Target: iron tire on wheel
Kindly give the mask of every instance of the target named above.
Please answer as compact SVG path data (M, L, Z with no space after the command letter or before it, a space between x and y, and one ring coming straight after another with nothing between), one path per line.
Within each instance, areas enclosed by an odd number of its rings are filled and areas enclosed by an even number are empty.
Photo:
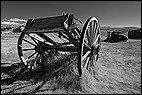
M95 17L90 17L86 22L83 28L80 41L79 45L78 58L78 70L80 77L85 69L90 70L88 69L89 67L90 66L96 65L95 64L98 60L99 52L101 43L100 45L100 27L98 21Z

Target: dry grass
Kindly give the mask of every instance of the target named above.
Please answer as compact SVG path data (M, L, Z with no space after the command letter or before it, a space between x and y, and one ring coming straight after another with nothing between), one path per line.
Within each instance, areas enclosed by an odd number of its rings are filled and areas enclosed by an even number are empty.
M61 66L58 65L62 63L68 64L69 63L74 63L75 65L70 66L70 67L56 75L53 78L47 77L48 73L48 68L46 68L31 72L27 70L26 72L24 69L24 72L19 74L17 65L10 66L11 64L20 62L19 61L16 45L17 45L17 38L13 39L13 38L9 39L1 40L1 94L24 93L49 94L86 94L90 93L97 94L141 94L141 40L128 40L128 42L112 43L108 43L102 42L100 53L99 60L96 64L94 69L95 73L94 77L90 76L87 71L82 74L84 75L80 78L78 74L76 63L77 63L77 58L74 56L66 57L68 56L61 57L54 63L57 64L57 68ZM39 89L35 91L34 90L39 87ZM43 83L44 83L41 87L39 86ZM55 65L51 67L55 67ZM16 69L17 71L14 70ZM50 80L47 79L49 78Z
M108 94L140 94L141 92L141 41L139 40L130 40L126 43L123 42L119 43L101 43L103 44L101 49L99 61L96 65L95 69L94 69L96 73L95 78L87 78L85 81L88 79L91 79L89 80L88 85L91 80L92 84L86 87L85 88L90 93L94 93L103 94L101 93ZM88 74L86 74L85 77L88 77ZM87 82L86 81L85 85L87 84ZM90 90L89 88L90 86Z

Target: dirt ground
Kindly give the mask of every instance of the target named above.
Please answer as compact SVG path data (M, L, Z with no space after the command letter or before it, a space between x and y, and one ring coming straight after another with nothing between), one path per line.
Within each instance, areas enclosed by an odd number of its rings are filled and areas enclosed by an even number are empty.
M141 94L141 40L138 40L130 39L126 42L110 43L103 42L101 43L101 47L99 59L97 63L96 64L96 68L94 68L96 72L96 73L95 77L91 78L88 74L88 76L83 76L81 79L79 76L75 65L72 66L67 69L60 74L57 74L54 78L50 78L53 75L49 76L49 81L47 78L47 70L46 73L42 68L42 70L30 72L27 70L21 73L17 73L19 69L18 65L20 62L17 52L17 39L19 38L12 38L2 39L1 37L1 94L14 94L18 93L23 94L23 93L50 94L86 94L90 93L99 94ZM72 57L74 58L70 58L70 64L71 63L77 63L77 58ZM62 61L61 62L67 63L65 62L69 59ZM48 69L47 67L46 70Z

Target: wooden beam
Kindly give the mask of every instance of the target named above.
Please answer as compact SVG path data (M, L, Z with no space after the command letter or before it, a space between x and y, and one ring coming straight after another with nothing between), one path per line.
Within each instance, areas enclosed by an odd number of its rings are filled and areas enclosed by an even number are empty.
M61 27L57 27L53 29L26 29L22 32L33 33L56 33L67 32ZM69 25L68 30L75 29L77 26L77 24L71 24L73 25Z

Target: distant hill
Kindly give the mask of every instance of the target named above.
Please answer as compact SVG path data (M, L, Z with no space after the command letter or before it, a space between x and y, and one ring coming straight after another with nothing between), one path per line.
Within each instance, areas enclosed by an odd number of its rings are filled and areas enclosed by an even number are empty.
M137 30L141 28L137 27L101 27L101 30L105 30L114 31L122 31L127 32L133 30Z
M25 25L27 21L28 20L17 18L12 18L10 19L2 19L1 22L1 28L12 27L17 27L23 25Z
M27 20L19 18L11 18L9 19L1 19L1 33L6 33L13 32L14 29L18 28L18 27L23 25L24 27L25 25L27 21Z

